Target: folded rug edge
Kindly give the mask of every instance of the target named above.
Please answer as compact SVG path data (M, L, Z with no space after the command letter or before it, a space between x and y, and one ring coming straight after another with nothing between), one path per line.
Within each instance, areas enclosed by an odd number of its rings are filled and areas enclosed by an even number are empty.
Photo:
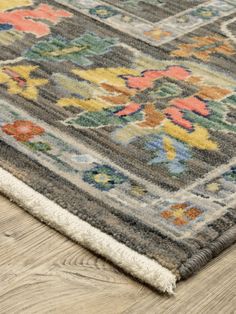
M176 286L177 277L172 272L155 261L145 256L134 251L125 245L119 242L110 236L70 213L55 203L33 189L7 171L0 167L0 192L35 217L44 222L74 241L102 256L133 276L162 292L173 294Z

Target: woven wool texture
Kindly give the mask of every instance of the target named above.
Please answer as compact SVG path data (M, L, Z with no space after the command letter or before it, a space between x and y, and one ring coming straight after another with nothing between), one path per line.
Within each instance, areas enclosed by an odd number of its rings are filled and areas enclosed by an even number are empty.
M110 260L128 273L162 291L172 293L176 282L189 277L236 240L236 152L236 92L235 85L236 63L236 0L118 0L97 1L93 0L0 0L0 190L32 214L69 237Z

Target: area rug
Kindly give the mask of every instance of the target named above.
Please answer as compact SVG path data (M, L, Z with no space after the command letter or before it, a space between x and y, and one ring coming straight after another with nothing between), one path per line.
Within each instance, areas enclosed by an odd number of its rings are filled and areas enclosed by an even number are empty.
M0 0L0 191L33 215L72 239L109 260L129 274L163 292L173 293L177 281L188 278L236 240L236 160L235 156L236 138L236 87L235 83L236 65L236 0L104 0Z

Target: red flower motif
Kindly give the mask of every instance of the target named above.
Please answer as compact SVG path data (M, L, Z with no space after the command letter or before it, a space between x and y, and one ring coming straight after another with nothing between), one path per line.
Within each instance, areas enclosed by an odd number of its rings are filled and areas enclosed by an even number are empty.
M35 124L30 121L21 120L17 120L12 124L7 124L2 127L2 130L7 134L12 136L18 141L22 142L26 142L33 138L35 136L43 134L45 131L43 128Z

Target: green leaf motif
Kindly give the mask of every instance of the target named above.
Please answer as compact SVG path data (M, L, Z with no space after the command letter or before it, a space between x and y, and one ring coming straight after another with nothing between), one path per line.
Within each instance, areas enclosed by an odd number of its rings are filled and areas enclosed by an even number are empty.
M233 122L227 121L227 114L231 112L232 110L232 118L234 117L233 112L233 108L235 112L236 104L236 94L234 94L220 101L208 101L207 105L211 112L211 115L206 118L195 113L189 111L185 112L185 117L189 120L199 124L206 128L214 130L227 130L236 133L236 124Z
M71 125L86 128L94 128L106 126L115 126L126 125L127 123L144 120L143 119L143 115L141 112L137 112L131 115L123 116L121 117L116 115L116 113L123 109L123 106L116 106L116 107L105 109L101 111L91 112L87 112L87 111L80 114L76 117L70 118L64 122L68 125Z
M24 144L29 147L32 150L36 152L46 152L51 150L51 146L47 143L41 142L28 142Z
M61 37L51 38L47 40L39 42L30 49L25 52L25 57L30 60L53 61L61 62L64 61L70 61L75 64L80 65L87 66L93 63L89 58L98 55L102 55L110 51L111 47L113 47L118 41L114 38L102 38L92 33L87 33L73 40L68 40Z

